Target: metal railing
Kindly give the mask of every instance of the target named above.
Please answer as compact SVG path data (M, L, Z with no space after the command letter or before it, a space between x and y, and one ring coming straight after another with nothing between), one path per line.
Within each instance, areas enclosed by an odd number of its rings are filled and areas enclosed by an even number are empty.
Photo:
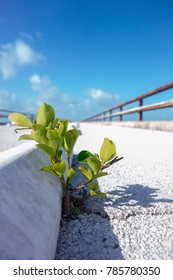
M142 121L143 119L143 112L153 110L164 108L173 107L173 99L168 101L165 101L149 105L143 106L143 99L154 95L167 90L173 88L173 82L170 83L148 92L135 98L129 100L114 107L110 108L95 115L84 120L82 120L86 122L91 121L103 121L107 119L111 122L113 117L119 117L119 121L123 121L123 115L131 114L134 113L138 113L138 121ZM139 106L131 109L123 110L123 107L137 101L138 101ZM119 108L119 112L113 113L114 109L115 110Z
M0 125L7 125L5 124L9 123L8 118L9 114L14 112L16 111L6 110L0 109ZM26 113L20 112L18 112L23 114L31 120L31 122L33 122L35 118L35 115L33 114ZM2 121L3 120L5 121Z

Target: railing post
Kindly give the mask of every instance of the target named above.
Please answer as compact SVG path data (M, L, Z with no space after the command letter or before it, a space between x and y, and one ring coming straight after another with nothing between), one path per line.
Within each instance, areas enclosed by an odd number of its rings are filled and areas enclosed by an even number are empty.
M118 120L122 121L123 119L123 115L120 115L119 117L120 119ZM121 105L120 108L120 112L121 112L123 107Z
M111 122L112 121L112 117L109 117L109 121ZM109 110L109 114L112 114L112 110Z
M138 114L138 121L142 121L143 119L143 113L141 110ZM139 106L141 107L143 104L143 99L139 99Z
M103 121L106 121L106 117L104 116L106 116L106 112L104 112L103 115Z

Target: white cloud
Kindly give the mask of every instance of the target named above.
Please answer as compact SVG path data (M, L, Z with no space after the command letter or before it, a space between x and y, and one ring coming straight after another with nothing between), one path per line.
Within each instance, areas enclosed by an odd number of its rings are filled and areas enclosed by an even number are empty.
M33 74L29 79L29 80L31 84L32 90L39 93L40 95L39 94L40 99L47 100L53 100L61 96L62 99L62 97L60 91L57 87L52 84L48 76L42 76L42 77L37 74Z
M45 60L43 59L45 59L43 55L37 52L31 48L31 46L20 40L21 41L17 41L13 44L5 44L0 46L0 69L2 73L2 77L5 79L15 76L19 68L26 65L33 65Z
M100 107L100 110L104 109L102 108L108 109L110 107L115 105L119 99L120 98L118 94L112 94L102 91L104 90L92 88L87 91L87 94L89 98L85 100L85 106L88 107L92 104L97 107Z
M88 117L90 117L102 111L114 106L120 102L120 97L118 94L114 94L108 93L100 89L91 88L86 91L87 98L85 99L84 100L82 105L83 109L82 113L83 113L80 118L80 119L84 119Z
M19 41L20 42L16 42L15 49L15 53L17 61L19 64L20 65L34 64L41 59L41 58L40 54L37 53L32 50L31 47L24 43Z
M39 84L41 84L41 80L39 76L39 75L36 74L32 74L34 75L30 77L29 80L34 88L34 85Z
M37 107L41 105L42 103L46 102L53 106L54 107L56 111L60 113L60 117L70 117L74 116L76 112L75 109L77 105L77 104L71 96L67 94L62 93L58 87L52 84L52 83L48 76L40 76L37 74L33 74L29 79L31 86L32 90L38 94L36 101L36 103Z

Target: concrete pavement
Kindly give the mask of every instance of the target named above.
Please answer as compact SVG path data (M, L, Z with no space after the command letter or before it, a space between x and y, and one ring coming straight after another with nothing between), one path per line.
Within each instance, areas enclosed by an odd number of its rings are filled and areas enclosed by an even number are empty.
M112 166L107 169L110 175L98 179L100 190L106 192L109 198L105 201L95 198L86 202L86 213L81 214L76 220L66 221L62 221L62 225L60 231L56 258L59 259L163 259L173 259L173 133L131 128L119 127L115 124L106 125L102 124L82 123L80 127L82 134L78 140L74 151L74 155L83 149L98 153L104 137L107 137L116 143L118 156L124 156L123 160Z

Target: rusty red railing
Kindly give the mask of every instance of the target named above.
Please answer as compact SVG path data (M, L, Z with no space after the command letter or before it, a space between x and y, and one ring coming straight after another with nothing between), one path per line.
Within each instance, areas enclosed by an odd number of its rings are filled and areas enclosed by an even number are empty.
M143 106L143 99L154 95L167 90L173 88L173 82L170 83L148 92L142 95L136 97L118 105L101 112L95 115L84 120L82 120L86 122L91 121L102 121L107 120L112 121L113 116L114 117L119 117L119 121L123 121L123 115L138 113L138 121L142 121L143 119L143 112L153 110L164 108L173 107L173 99L168 101L165 101L149 105ZM123 107L137 101L138 101L139 106L131 109L123 110ZM114 113L112 112L117 109L119 109L119 111Z
M9 123L8 118L9 114L14 112L15 111L7 110L0 109L0 125L7 125L5 124ZM22 115L23 114L31 120L31 122L33 122L35 118L35 115L34 114L24 113L22 111Z

